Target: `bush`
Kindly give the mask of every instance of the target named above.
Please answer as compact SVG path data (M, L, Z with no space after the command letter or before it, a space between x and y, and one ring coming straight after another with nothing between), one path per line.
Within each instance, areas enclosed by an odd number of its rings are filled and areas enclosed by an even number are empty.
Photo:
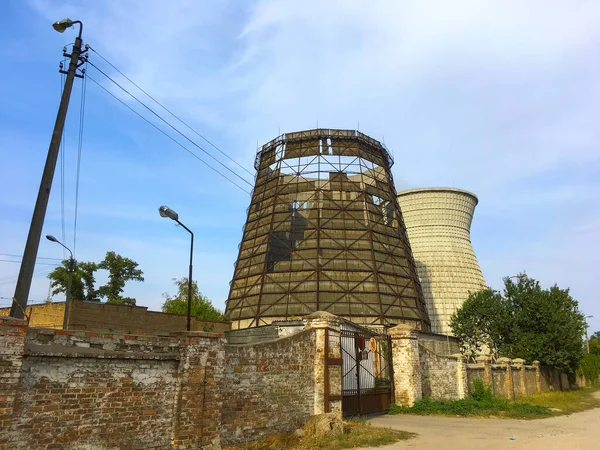
M485 386L483 380L480 378L476 378L473 382L473 391L471 395L474 401L485 402L490 402L494 400L494 396L492 392L491 386Z
M585 377L587 383L591 383L592 385L596 385L600 384L599 375L600 377L600 355L590 354L586 354L582 359L577 370L577 374Z

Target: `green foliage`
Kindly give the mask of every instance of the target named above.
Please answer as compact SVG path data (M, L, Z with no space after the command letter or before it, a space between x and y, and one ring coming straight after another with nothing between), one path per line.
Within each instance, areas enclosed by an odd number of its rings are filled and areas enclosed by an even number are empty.
M523 419L530 419L550 416L551 412L548 407L523 403L516 403L508 400L492 398L491 399L477 400L473 398L460 400L448 401L434 401L428 398L415 402L414 406L410 407L404 407L392 404L390 408L389 414L443 415L462 416L477 416L481 417L492 416Z
M486 386L481 378L476 378L473 382L473 391L470 396L475 400L481 402L489 401L493 401L494 397L491 386Z
M199 290L197 283L193 280L192 285L192 291L191 314L203 320L218 320L216 321L228 320L227 316L213 306L211 300L202 294ZM174 297L166 293L163 295L165 301L162 306L162 312L181 314L187 314L188 284L188 278L184 277L179 279L173 279L174 284L177 286L177 293Z
M595 386L600 384L600 354L585 354L581 361L577 370L577 374L584 376L587 382Z
M109 279L107 284L100 287L98 290L99 295L106 298L108 303L123 304L133 306L136 304L135 299L128 297L122 297L122 293L126 282L131 280L140 281L144 281L143 272L138 268L138 263L130 259L117 254L112 251L108 251L103 261L98 264L98 268L107 270L109 274Z
M54 269L48 276L51 281L52 295L56 295L60 293L66 294L68 283L69 270L72 270L71 298L76 300L99 301L98 294L94 287L95 278L94 274L98 267L95 263L89 262L78 262L74 260L67 259L62 261L62 265ZM72 262L72 267L69 266Z
M463 353L474 356L487 348L492 354L497 355L503 343L508 317L508 305L499 292L488 288L471 294L459 310L451 317L450 324L454 335L459 339Z
M138 264L130 259L123 257L110 250L102 262L98 263L90 262L79 262L73 261L72 274L71 297L74 300L94 301L99 302L101 297L106 297L108 302L129 305L136 305L136 300L130 297L121 297L125 283L130 280L144 281L143 272L137 268ZM53 270L47 277L51 280L52 294L65 293L67 290L70 260L64 260L60 266ZM106 269L109 273L109 280L107 284L97 289L95 287L95 274L98 269Z
M589 347L590 353L596 355L600 355L600 331L596 331L598 332L593 333L589 339Z
M568 289L561 289L556 285L548 289L542 289L537 281L523 275L519 279L518 283L514 283L508 278L504 279L504 290L503 294L487 289L471 294L467 300L451 319L450 325L465 351L472 354L486 347L496 356L501 355L513 358L522 358L528 361L538 360L544 365L572 374L576 370L583 355L583 345L582 338L585 328L584 315L578 310L578 303L570 295Z

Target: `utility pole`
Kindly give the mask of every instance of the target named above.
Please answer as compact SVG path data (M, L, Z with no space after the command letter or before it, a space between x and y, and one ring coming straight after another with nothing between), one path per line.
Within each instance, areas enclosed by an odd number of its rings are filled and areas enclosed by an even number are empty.
M588 325L587 320L585 320L585 339L587 352L589 355L590 351L588 335L588 330L589 326ZM585 317L586 319L591 318L593 318L593 315L589 315Z
M42 177L25 247L10 313L11 317L23 319L27 304L37 254L57 160L72 89L74 78L83 76L76 73L79 66L85 62L85 57L80 61L82 42L81 36L83 27L81 21L72 21L68 19L64 19L53 24L55 30L62 33L68 28L76 24L80 25L79 33L73 46L71 54L63 53L64 57L71 57L67 72L61 69L61 73L67 74L61 99Z

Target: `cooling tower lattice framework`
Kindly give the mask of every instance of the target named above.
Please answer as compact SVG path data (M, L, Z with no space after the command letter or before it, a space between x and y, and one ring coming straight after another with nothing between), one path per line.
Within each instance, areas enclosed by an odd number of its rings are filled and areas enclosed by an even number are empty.
M427 188L399 192L398 199L403 215L409 239L427 306L433 332L443 334L452 334L449 324L450 317L468 297L469 292L474 292L486 287L485 281L471 244L470 229L475 208L478 202L477 196L469 192L451 188Z
M232 281L226 309L234 328L245 328L267 324L277 320L303 316L319 310L347 318L357 323L376 325L410 323L424 330L430 329L428 316L397 200L390 168L393 163L391 156L381 143L357 131L316 129L282 135L263 146L257 154L255 165L257 171L255 184Z

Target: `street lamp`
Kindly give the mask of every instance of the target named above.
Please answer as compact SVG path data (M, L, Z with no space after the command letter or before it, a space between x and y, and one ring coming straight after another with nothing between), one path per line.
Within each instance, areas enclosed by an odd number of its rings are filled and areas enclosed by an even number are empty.
M82 30L83 26L81 21L78 20L74 21L68 18L66 18L61 20L54 23L53 23L52 27L58 32L62 33L67 29L71 27L75 24L79 24L80 26L79 34L78 35L79 39L81 39Z
M585 328L585 333L586 343L587 353L589 354L590 352L588 334L588 330L589 326L586 319ZM588 318L593 318L593 315L589 315L584 317L587 319Z
M521 278L526 277L526 274L522 273L521 273L517 274L518 275L508 277L508 279L510 279L517 278L520 282Z
M64 314L63 325L63 329L67 329L68 323L68 319L71 296L72 276L74 265L74 260L72 251L55 237L52 235L46 235L46 239L52 242L58 243L60 245L64 248L69 251L70 255L69 264L67 268L68 278L65 307Z
M79 66L85 62L85 56L81 56L82 50L82 41L81 37L83 25L79 20L73 21L69 19L63 19L53 24L53 28L61 33L75 24L80 24L79 33L75 40L70 54L63 52L64 56L70 58L68 70L60 69L60 72L66 74L64 86L43 172L24 250L10 313L10 316L19 319L23 319L31 286L32 279L48 203L57 161L73 84L75 77L84 77L76 73Z
M187 311L187 331L191 331L191 312L192 290L192 281L193 259L194 233L190 229L186 227L183 223L179 221L179 217L177 213L171 209L164 205L159 208L159 213L161 217L165 218L169 218L177 223L190 233L191 237L190 260L189 265L188 288Z

